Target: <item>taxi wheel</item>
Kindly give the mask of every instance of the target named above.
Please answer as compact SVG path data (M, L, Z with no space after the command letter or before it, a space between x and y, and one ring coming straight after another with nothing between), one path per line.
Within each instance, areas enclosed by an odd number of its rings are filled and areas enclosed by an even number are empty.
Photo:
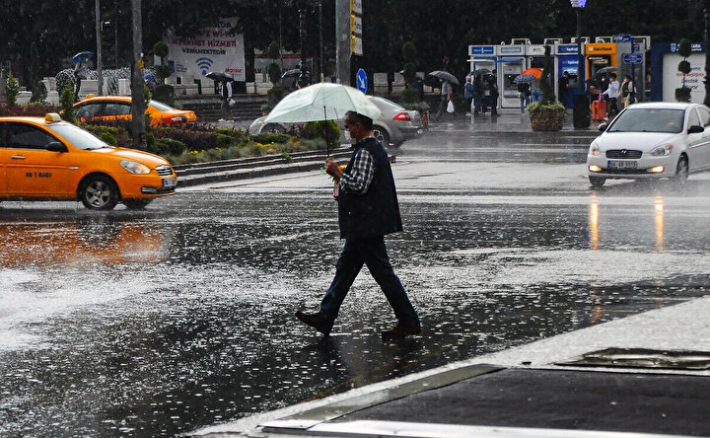
M81 185L79 193L82 202L86 208L97 210L111 210L118 204L118 189L114 181L106 175L91 175L85 179Z
M151 199L132 199L128 200L124 200L123 203L128 209L136 210L140 210L145 209L145 207L153 200Z

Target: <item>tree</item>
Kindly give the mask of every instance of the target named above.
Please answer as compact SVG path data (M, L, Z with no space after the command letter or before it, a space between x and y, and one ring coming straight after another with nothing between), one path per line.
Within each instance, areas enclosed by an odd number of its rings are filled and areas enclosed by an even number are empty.
M675 97L678 102L690 102L691 98L691 89L686 86L686 75L691 72L691 67L690 62L686 59L692 55L692 46L690 40L684 38L680 40L678 48L678 54L684 58L678 65L678 71L683 74L682 85L681 87L675 89Z
M31 56L30 79L30 86L32 93L31 102L43 102L46 98L48 93L44 83L41 82L39 71L39 65L40 61L39 56L35 42L32 42L31 47Z

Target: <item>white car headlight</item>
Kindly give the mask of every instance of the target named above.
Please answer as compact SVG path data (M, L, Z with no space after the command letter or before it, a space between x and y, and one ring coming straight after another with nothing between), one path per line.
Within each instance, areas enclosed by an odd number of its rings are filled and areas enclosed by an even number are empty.
M673 145L670 143L665 143L667 144L660 145L656 147L650 151L650 155L654 157L661 157L670 155L673 149Z
M589 155L591 155L595 156L600 154L600 149L595 140L591 145L589 151Z
M132 161L126 160L122 160L120 163L121 166L129 172L133 174L137 174L141 175L150 174L151 171L149 167L143 164Z

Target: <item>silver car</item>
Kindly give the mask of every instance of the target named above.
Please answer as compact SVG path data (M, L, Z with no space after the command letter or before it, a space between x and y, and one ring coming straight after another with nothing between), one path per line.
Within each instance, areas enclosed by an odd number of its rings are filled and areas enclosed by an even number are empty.
M380 117L373 121L373 132L376 138L385 146L399 148L406 140L423 135L424 130L421 121L421 114L415 110L407 110L395 103L385 98L374 96L368 96L381 112ZM250 126L248 131L253 134L258 134L268 132L275 132L288 133L292 128L294 124L272 123L264 123L265 116L257 118ZM335 120L341 130L341 141L345 143L349 142L343 120Z
M684 184L689 174L703 171L710 170L710 109L703 104L654 102L634 104L626 108L608 125L602 124L599 128L603 133L592 142L588 152L587 160L588 176L593 188L601 188L607 179L652 179L669 178L680 184Z

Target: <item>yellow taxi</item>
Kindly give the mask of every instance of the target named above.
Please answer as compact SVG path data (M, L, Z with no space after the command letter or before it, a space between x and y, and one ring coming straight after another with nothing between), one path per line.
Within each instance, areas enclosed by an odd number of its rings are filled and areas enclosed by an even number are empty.
M131 109L132 98L129 96L112 96L100 96L88 98L74 104L77 119L83 122L97 121L128 120L132 120ZM150 100L146 108L146 112L150 117L150 124L154 127L164 125L169 125L195 123L198 120L194 111L177 109L158 101Z
M0 200L80 200L86 208L98 210L112 210L120 201L129 209L143 209L155 198L174 194L177 183L177 176L169 162L159 156L137 150L110 146L89 132L62 120L58 114L51 113L44 117L0 117Z

